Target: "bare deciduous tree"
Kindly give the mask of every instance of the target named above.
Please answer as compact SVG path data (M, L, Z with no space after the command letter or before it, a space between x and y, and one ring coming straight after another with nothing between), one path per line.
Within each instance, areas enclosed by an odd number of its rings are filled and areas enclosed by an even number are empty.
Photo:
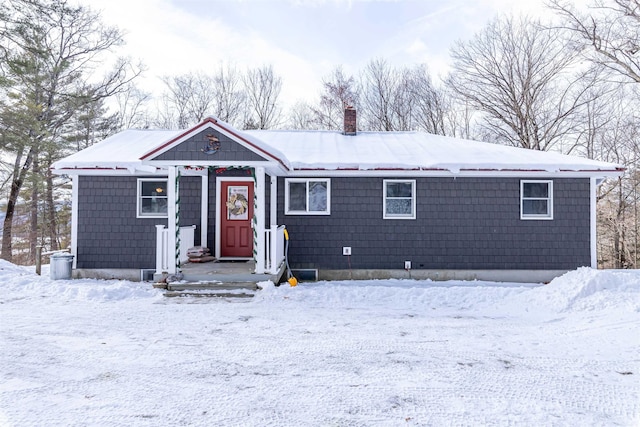
M581 12L572 4L563 0L550 0L549 7L562 18L562 27L568 30L581 41L589 54L589 59L608 70L625 81L640 83L640 58L638 54L640 50L640 0L595 0L587 13Z
M167 76L163 78L167 91L163 93L156 110L155 126L163 128L185 128L199 122L209 115L213 115L219 119L239 127L245 118L247 106L247 98L244 90L242 76L234 66L220 64L219 68L214 74L190 73L177 76Z
M583 122L583 131L578 136L584 140L585 154L593 158L615 162L627 167L625 174L614 180L608 180L599 188L598 203L598 250L599 266L607 268L637 268L639 256L639 222L638 213L640 174L637 167L640 150L638 139L640 135L640 124L635 113L638 109L638 87L626 83L640 83L640 2L636 0L596 0L584 10L580 10L571 3L561 0L550 0L549 6L561 20L558 27L564 29L571 43L578 47L594 68L606 75L597 84L607 88L609 95L588 104L588 111Z
M361 74L360 87L360 105L363 112L365 122L363 128L380 131L400 131L421 130L431 133L445 135L451 135L455 133L455 123L453 100L444 89L436 86L432 80L427 67L423 64L412 67L392 67L384 59L378 59L370 62Z
M367 129L381 131L410 130L401 125L407 123L406 117L397 115L404 112L410 107L406 106L399 108L399 103L404 101L406 88L403 84L403 73L390 66L385 59L375 59L368 63L361 75L360 82L360 94L362 115Z
M469 42L457 42L451 51L454 70L448 82L451 90L483 114L483 126L493 142L498 142L530 149L548 150L569 134L576 132L576 116L590 100L590 90L597 76L586 72L578 73L576 58L579 52L561 42L557 30L543 28L538 21L523 18L503 17L494 20Z
M599 205L598 214L599 258L601 266L607 268L638 268L638 210L640 182L640 172L637 166L640 159L640 125L637 120L628 114L629 109L636 109L637 103L635 99L626 98L620 93L615 103L610 103L607 109L607 114L600 117L601 126L596 134L595 143L598 158L620 164L626 168L625 174L617 178L605 181L599 188L598 201Z
M289 116L288 127L293 130L308 130L319 129L316 125L314 110L307 103L300 101L294 104L290 110Z
M243 88L242 76L239 71L235 67L228 65L226 67L221 64L214 78L214 85L213 89L215 100L215 105L212 113L219 119L237 126L240 126L243 115L243 109L246 105L246 95Z
M322 90L318 104L312 107L315 125L318 129L333 130L342 130L343 126L344 111L345 107L350 106L358 108L358 94L355 79L351 76L346 76L343 71L342 67L336 67L329 76L324 78L322 82Z
M249 69L244 76L244 84L247 100L248 114L244 124L244 129L269 129L277 126L282 122L281 113L281 109L278 103L280 94L282 87L282 78L278 76L274 73L273 67L271 65L258 68Z
M448 135L454 132L451 128L451 124L449 123L452 106L451 98L441 89L436 87L433 83L426 65L418 65L412 71L412 81L409 89L414 103L413 114L416 125L419 129L433 134Z
M186 128L204 119L215 107L215 77L213 76L200 73L187 73L187 74L176 76L166 76L162 79L166 86L168 91L164 94L163 99L167 109L175 113L172 119L176 121L169 127Z
M121 130L135 128L148 128L150 124L148 115L145 108L151 98L151 94L144 92L131 84L124 90L115 96L118 107L117 120L117 128Z

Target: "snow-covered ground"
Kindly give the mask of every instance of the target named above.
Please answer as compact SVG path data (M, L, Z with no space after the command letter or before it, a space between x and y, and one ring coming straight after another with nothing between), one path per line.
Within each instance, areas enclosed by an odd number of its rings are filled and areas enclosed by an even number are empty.
M576 270L545 286L472 282L388 281L329 282L276 287L269 284L250 299L168 298L148 284L94 280L52 281L10 264L0 263L0 426L480 426L579 426L640 425L640 272Z

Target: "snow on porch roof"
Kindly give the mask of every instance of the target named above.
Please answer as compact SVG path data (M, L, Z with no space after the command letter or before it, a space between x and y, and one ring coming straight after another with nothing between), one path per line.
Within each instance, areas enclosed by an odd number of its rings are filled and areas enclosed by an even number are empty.
M224 124L231 131L287 164L292 170L425 170L448 171L454 173L461 171L543 171L550 172L567 171L619 173L624 169L619 165L551 152L543 152L417 132L360 132L356 135L346 135L336 131L281 131L265 130L237 131L228 125ZM56 162L52 167L60 173L70 169L144 169L142 158L148 153L184 135L186 131L146 130L127 130L112 136L88 148Z
M141 165L140 157L164 142L172 139L182 133L182 131L154 130L125 130L109 137L87 148L54 163L53 168L57 170L64 169L134 169Z

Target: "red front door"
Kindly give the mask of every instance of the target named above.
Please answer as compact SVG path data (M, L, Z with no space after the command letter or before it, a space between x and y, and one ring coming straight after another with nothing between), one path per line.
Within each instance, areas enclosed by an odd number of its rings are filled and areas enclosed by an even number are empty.
M249 181L222 181L221 183L220 230L220 245L221 257L227 257L248 258L253 256L253 231L252 227L253 211L253 201L254 195L253 182Z

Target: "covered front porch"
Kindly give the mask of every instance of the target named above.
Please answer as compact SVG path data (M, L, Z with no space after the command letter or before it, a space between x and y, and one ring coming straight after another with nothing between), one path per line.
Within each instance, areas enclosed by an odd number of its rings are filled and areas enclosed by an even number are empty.
M167 165L164 169L167 175L167 224L156 224L156 262L154 276L155 281L168 278L202 287L206 284L213 286L221 283L249 285L268 280L278 282L284 273L285 263L285 227L276 223L277 217L277 176L267 173L264 167L251 165ZM197 225L183 225L181 218L184 211L181 200L181 181L186 177L201 177L199 220ZM191 262L187 254L188 249L194 247L198 241L202 247L209 246L211 262ZM232 176L224 175L225 171L243 171L240 178L237 173ZM241 189L240 196L241 204L233 205L238 198L237 190ZM233 246L239 246L238 252ZM194 209L191 202L190 209Z

